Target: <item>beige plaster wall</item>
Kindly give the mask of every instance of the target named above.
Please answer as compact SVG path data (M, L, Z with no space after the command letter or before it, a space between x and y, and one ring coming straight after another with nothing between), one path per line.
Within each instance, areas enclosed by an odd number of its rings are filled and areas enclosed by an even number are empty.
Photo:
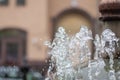
M49 0L49 4L50 2L49 7L50 16L53 17L57 15L64 10L69 9L67 8L72 8L71 3L72 0ZM76 0L78 3L77 7L75 7L83 10L90 14L92 17L97 18L98 16L98 1L100 0L89 0L91 1L85 0Z
M46 48L43 43L44 43L44 41L49 39L51 35L52 31L51 18L55 17L56 16L61 12L64 10L69 9L67 8L72 8L71 5L70 0L26 0L26 5L24 6L17 6L16 4L16 0L9 0L9 5L7 6L0 6L0 29L11 28L15 28L22 29L26 31L27 31L28 35L27 36L27 58L29 61L33 61L45 60L43 59L47 58L47 53ZM85 0L77 0L79 3L77 8L79 8L89 13L93 18L97 18L98 16L97 3L98 5L97 0L89 0L91 1Z
M47 0L26 0L26 5L24 6L17 6L16 4L16 0L9 0L9 5L7 6L0 6L0 29L9 28L15 28L22 29L26 31L27 31L28 35L27 36L27 58L28 60L32 60L36 61L45 59L47 54L46 53L46 48L42 47L43 45L43 41L48 39L49 35L48 34L48 5Z

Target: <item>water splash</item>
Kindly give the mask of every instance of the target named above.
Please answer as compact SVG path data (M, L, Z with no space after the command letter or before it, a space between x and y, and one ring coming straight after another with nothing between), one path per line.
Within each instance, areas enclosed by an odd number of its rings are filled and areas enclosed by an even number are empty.
M101 73L101 70L104 69L105 63L103 57L103 55L108 55L110 58L109 62L110 66L109 75L109 80L116 80L115 74L115 70L113 69L114 61L113 62L114 56L113 58L115 51L116 45L118 45L117 43L119 39L117 38L113 32L109 29L104 30L101 35L96 34L94 41L92 35L91 29L90 31L86 26L81 26L81 27L80 31L73 36L71 37L68 36L63 27L59 27L54 39L52 43L48 41L45 42L45 46L46 44L50 49L49 54L51 57L50 65L48 71L48 78L47 76L46 80L84 80L83 76L82 69L88 65L88 79L86 80L99 80L98 77ZM95 46L95 53L94 60L91 59L91 57L93 53L91 53L90 44L90 43L92 43L92 40ZM96 70L94 74L94 76L92 70Z
M86 26L82 26L80 30L80 32L75 35L76 37L79 41L79 48L77 49L80 49L80 62L83 62L84 59L88 59L88 67L89 69L88 74L89 80L93 80L91 74L92 76L91 69L91 53L90 49L88 45L90 40L94 39L92 37L92 33Z
M50 44L48 44L51 49L52 50L48 53L51 55L51 62L48 72L49 77L53 78L51 79L54 80L56 78L59 80L73 80L74 75L73 77L75 71L74 70L72 66L72 63L69 58L68 46L69 38L64 29L65 28L59 27L58 32L57 32L53 41L51 44L48 42L46 42ZM52 71L52 70L54 67L56 71L54 74ZM52 77L49 75L52 74Z
M95 48L95 52L94 59L96 63L93 65L96 65L97 70L95 72L95 76L96 80L97 80L97 76L99 76L101 72L102 68L103 69L105 65L105 63L102 57L102 53L104 53L104 44L101 43L104 43L98 34L96 34L94 42Z
M109 60L110 68L108 76L109 76L109 80L116 80L115 73L115 71L113 67L114 63L114 55L116 47L117 46L119 45L117 44L119 39L115 36L115 32L114 34L110 29L107 29L103 31L100 37L99 37L98 33L95 37L95 41L94 42L96 49L95 55L95 59L101 60L99 59L103 60L102 57L102 55L105 55L103 56L108 55L110 59ZM99 71L98 71L96 72L101 72Z
M113 67L114 63L114 56L116 45L117 44L119 39L115 36L115 32L114 34L110 29L105 29L107 30L104 30L101 36L102 42L103 40L104 50L108 55L110 59L109 60L110 67L109 74L109 80L116 80L115 73L115 71Z

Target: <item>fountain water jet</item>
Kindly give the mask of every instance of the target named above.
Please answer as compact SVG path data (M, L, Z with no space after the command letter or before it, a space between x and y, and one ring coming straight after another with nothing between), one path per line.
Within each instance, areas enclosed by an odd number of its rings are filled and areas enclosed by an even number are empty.
M98 57L99 54L101 59L101 55L104 53L108 53L106 54L108 55L110 59L109 60L110 67L109 74L109 80L116 80L115 74L115 70L113 69L114 61L114 56L116 45L117 44L119 39L115 36L115 35L110 29L106 29L106 31L105 29L101 35L101 41L100 38L97 34L96 37L96 41L94 42L96 46L96 54L95 58L99 58Z
M100 36L97 34L94 41L96 51L95 52L95 57L93 61L91 58L91 54L92 56L91 50L90 52L89 42L93 40L92 36L92 32L85 26L81 26L80 32L76 33L75 36L69 37L65 31L66 30L62 27L59 27L58 31L56 34L54 39L52 43L48 42L49 41L45 42L45 45L49 46L50 50L51 49L49 53L51 57L50 65L48 71L48 78L47 76L46 80L86 80L86 79L83 78L83 68L87 67L88 69L88 78L87 80L99 80L98 78L98 77L101 73L101 69L104 69L105 64L104 60L105 59L101 56L107 54L110 58L109 60L110 68L108 76L109 76L109 80L116 80L115 73L115 71L113 67L114 63L113 58L115 52L115 48L118 41L119 40L111 30L109 29L104 30ZM93 71L95 70L96 70L94 74ZM104 80L102 79L104 78L100 79L100 80ZM75 65L73 64L78 63ZM52 71L55 70L54 72Z

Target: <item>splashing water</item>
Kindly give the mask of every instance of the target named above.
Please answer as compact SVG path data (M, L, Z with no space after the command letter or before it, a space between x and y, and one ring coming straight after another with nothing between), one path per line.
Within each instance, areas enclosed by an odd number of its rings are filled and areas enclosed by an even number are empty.
M91 70L91 52L88 45L89 40L93 39L92 38L92 32L89 30L88 29L86 26L82 26L79 33L76 34L76 38L79 40L80 44L79 43L80 47L79 45L80 53L80 62L84 59L88 59L88 69L89 67L88 74L89 80L93 80L92 79L91 73L92 75ZM84 37L83 38L83 36L84 36Z
M102 40L104 44L104 50L108 55L110 59L109 60L110 67L109 74L109 80L116 80L115 74L115 70L113 69L114 61L113 62L115 50L116 44L114 43L117 43L119 39L115 36L115 32L114 34L110 29L105 29L107 30L104 30L101 36Z
M116 80L115 73L115 71L113 67L114 63L113 58L114 60L114 55L116 46L119 39L117 38L113 32L109 29L104 30L100 36L97 33L94 40L93 39L91 30L90 30L85 26L81 26L81 27L80 31L73 36L71 37L68 36L63 27L59 27L59 28L52 43L48 41L45 42L45 46L46 44L50 49L49 54L51 57L50 65L48 71L48 78L47 76L46 80L106 80L104 79L98 79L99 75L101 74L101 70L104 69L105 63L103 58L102 55L108 55L110 59L109 60L110 68L108 76L109 76L109 80ZM91 59L92 54L91 50L90 43L92 43L92 40L95 46L95 53L94 59ZM84 79L83 76L84 76L83 72L83 68L84 68L87 67L88 69L88 79ZM95 72L92 71L96 70L95 71Z
M101 35L101 37L99 37L98 33L95 37L95 41L94 42L96 49L95 55L95 59L99 59L98 60L102 59L103 62L102 56L100 55L105 54L107 53L110 59L109 60L110 68L108 76L109 76L109 80L116 80L115 74L115 70L113 69L114 61L113 62L115 50L116 44L117 44L119 39L115 36L115 34L109 29L107 29L103 31ZM101 71L97 71L95 72L99 72ZM99 68L98 70L100 70Z
M52 49L49 54L51 55L51 63L48 71L49 77L50 79L50 74L52 74L52 79L55 79L57 77L58 80L73 80L74 75L73 77L75 71L74 70L72 66L72 63L69 58L68 45L69 40L68 36L65 31L64 28L60 27L58 30L58 31L55 36L55 38L51 44L48 44L51 49ZM56 70L56 73L51 73L53 68L57 69ZM49 43L48 41L47 43ZM54 74L54 78L53 76Z
M95 51L94 60L97 62L95 64L97 69L95 73L95 77L98 78L96 77L100 75L98 74L100 74L102 69L103 69L105 65L104 61L102 57L102 53L104 53L104 45L101 44L103 43L101 38L100 38L98 34L96 34L94 42L95 47ZM97 80L98 79L96 79L96 80Z

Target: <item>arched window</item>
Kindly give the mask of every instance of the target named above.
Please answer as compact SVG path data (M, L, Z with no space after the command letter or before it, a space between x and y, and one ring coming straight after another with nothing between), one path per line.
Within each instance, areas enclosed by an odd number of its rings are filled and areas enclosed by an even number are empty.
M0 0L0 5L8 5L8 0Z
M17 4L18 6L25 5L25 0L17 0Z
M26 35L27 35L25 31L17 29L3 29L5 30L1 30L0 33L0 52L1 58L3 62L3 64L11 65L15 65L22 64L22 60L26 59L25 58L26 50Z
M54 24L55 28L55 32L57 28L61 26L65 28L66 32L70 35L74 35L76 33L80 30L80 26L82 25L89 26L87 27L91 29L91 27L93 24L93 20L92 19L85 11L77 9L69 9L67 10L66 10L59 14L55 19L55 24L54 22L55 26Z
M72 8L73 9L68 9L62 12L56 17L55 17L54 21L53 25L54 24L53 30L54 28L54 34L58 28L58 27L62 27L61 26L65 28L65 30L68 34L70 36L74 35L78 32L80 31L80 27L83 25L87 26L88 28L88 29L92 30L93 34L94 37L94 30L95 28L94 27L95 23L93 22L95 22L93 18L85 11L80 9ZM88 46L89 44L89 49L90 47L92 53L93 50L92 45L93 47L93 45L91 41L89 41Z

